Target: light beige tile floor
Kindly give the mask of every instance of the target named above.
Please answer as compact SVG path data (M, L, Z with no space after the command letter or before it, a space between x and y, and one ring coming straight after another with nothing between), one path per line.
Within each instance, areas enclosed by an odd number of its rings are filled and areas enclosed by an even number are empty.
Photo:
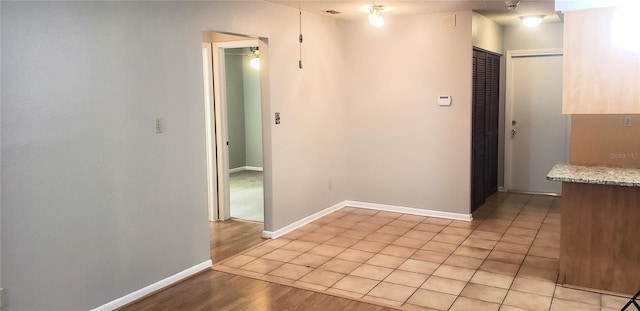
M560 216L558 208L559 199L551 197L501 193L493 195L473 216L474 220L469 222L347 207L330 214L280 238L268 241L214 266L218 270L406 310L480 310L515 311L597 310L602 311L619 310L629 299L567 288L556 285L559 262Z

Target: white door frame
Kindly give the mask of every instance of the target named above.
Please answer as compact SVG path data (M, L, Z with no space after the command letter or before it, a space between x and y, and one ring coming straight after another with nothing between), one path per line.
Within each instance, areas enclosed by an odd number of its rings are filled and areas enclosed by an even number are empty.
M553 48L549 49L512 50L506 51L506 81L505 104L504 133L505 166L504 169L504 190L508 192L511 187L511 180L512 164L511 153L512 155L511 131L512 127L511 122L513 119L513 88L514 84L513 77L513 70L512 65L513 58L526 57L549 56L563 55L563 50L560 48ZM570 118L567 125L570 129ZM569 129L566 134L569 135Z
M208 216L210 221L218 220L218 201L216 195L218 187L217 178L217 166L214 162L218 149L214 139L215 133L214 114L213 67L212 43L202 43L203 63L203 70L205 109L205 136L207 179Z
M217 215L216 220L226 220L230 218L229 175L229 160L228 137L227 115L226 102L226 88L225 57L224 50L230 48L254 47L259 46L259 39L253 39L251 40L221 42L213 43L213 50L212 54L213 64L213 84L214 104L216 158L217 173L217 191L218 195L217 206L222 208L217 208Z

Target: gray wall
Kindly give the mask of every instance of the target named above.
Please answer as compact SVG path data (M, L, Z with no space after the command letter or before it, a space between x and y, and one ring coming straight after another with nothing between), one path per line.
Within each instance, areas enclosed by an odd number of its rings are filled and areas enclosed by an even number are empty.
M373 29L366 20L344 22L314 14L304 14L304 70L298 69L297 22L298 10L268 2L228 2L2 2L1 126L2 284L7 289L7 310L61 309L86 310L116 299L209 259L201 50L202 29L268 38L268 48L262 51L263 114L265 173L265 230L273 231L346 199L462 213L469 213L471 89L471 12L457 12L457 27L440 27L441 14L388 18L383 29ZM441 94L453 95L452 107L437 107L435 100ZM153 117L164 118L164 134L153 134ZM430 51L432 58L414 52L397 59L398 51ZM273 113L282 113L282 124L274 125Z
M486 17L475 12L473 12L472 19L472 34L473 46L481 48L485 50L500 54L503 52L503 26L496 23Z
M0 182L0 288L2 288L2 251L2 217L1 219L2 212L2 208L1 189L2 183ZM2 121L1 112L2 108L0 110L0 146L2 141L2 126L1 119ZM2 90L1 75L0 78L0 100L2 97ZM0 69L2 62L2 54L0 50ZM2 33L0 30L0 47L2 40ZM0 165L0 180L2 179L2 170ZM0 1L0 12L2 12L2 1ZM0 25L2 25L2 14L0 14ZM1 151L0 153L0 164L2 158Z
M264 116L270 121L275 110L283 113L282 125L268 124L271 138L265 147L266 169L272 183L266 197L275 208L266 212L265 228L272 231L347 198L344 168L344 106L340 94L324 94L326 89L340 90L343 82L339 27L334 20L312 14L305 15L305 42L307 66L303 72L296 68L298 46L296 41L298 10L264 2L2 2L1 114L2 284L6 288L7 310L85 310L94 308L210 259L206 190L201 41L202 28L270 38L268 48L273 50L264 66L270 79ZM153 133L153 119L157 116L164 120L164 134ZM333 115L338 126L325 128L323 119ZM325 188L328 178L335 180L332 191ZM323 90L321 97L313 90Z
M245 128L245 112L244 83L243 56L240 56L243 52L243 48L236 48L234 49L225 49L225 71L226 79L227 123L229 147L229 168L231 169L246 166L246 151Z
M385 18L384 28L373 28L365 19L345 23L345 54L347 59L346 76L349 83L346 92L349 126L347 134L349 145L348 159L351 188L350 199L360 201L468 214L470 210L470 172L472 54L471 12L456 12L456 27L441 26L442 14L407 16ZM437 106L438 95L451 95L454 103L448 107ZM336 122L327 122L327 127L333 126Z
M246 166L259 167L263 167L262 138L262 131L260 91L260 71L250 66L250 61L253 57L243 57L243 76L244 98L244 113L246 157ZM250 54L249 48L245 48L245 54Z
M511 26L504 26L504 47L505 55L507 50L535 49L558 48L563 48L563 23L551 23L549 24L541 24L536 27L527 27L523 25Z

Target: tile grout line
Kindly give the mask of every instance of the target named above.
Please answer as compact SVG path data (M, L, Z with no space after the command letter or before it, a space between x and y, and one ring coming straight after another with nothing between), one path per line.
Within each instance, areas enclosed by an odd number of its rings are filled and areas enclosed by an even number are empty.
M496 242L490 249L480 248L488 251L488 254L482 260L462 289L451 304L449 308L451 308L461 296L462 291L470 284L477 284L470 281L478 274L483 264L487 262L491 253L496 250L496 246L502 242L506 243L503 239L507 231L512 228L531 229L528 227L515 227L513 226L519 216L527 216L522 214L525 209L533 197L530 195L525 203L518 203L519 207L516 214L508 217L509 223L505 230L500 233L500 237L495 241L479 237L473 238L472 235L482 224L486 224L488 219L502 219L499 217L491 217L498 216L500 206L505 203L505 199L493 203L497 206L492 206L492 210L485 215L481 221L466 228L453 225L455 221L450 221L448 224L443 226L435 223L426 222L433 217L425 217L421 220L416 222L410 221L414 224L410 226L398 225L390 225L390 223L398 220L407 221L400 219L406 214L396 213L395 217L391 217L389 221L383 224L376 223L377 227L375 231L370 231L373 233L389 234L396 237L392 240L381 242L378 240L367 240L367 236L355 238L350 238L357 241L346 247L339 245L328 244L325 242L338 237L349 238L341 235L350 230L367 231L369 230L354 229L357 225L367 222L365 221L381 213L380 211L366 216L366 218L356 221L348 227L342 227L332 226L343 230L338 233L316 233L326 235L330 237L319 242L303 240L299 240L300 236L293 238L288 238L289 242L279 246L257 258L261 258L275 250L280 249L290 243L297 240L317 244L316 246L305 251L298 251L301 253L293 258L282 263L279 267L261 275L265 277L271 272L286 264L291 264L290 262L298 258L304 254L308 254L309 250L322 245L329 245L344 248L340 252L328 258L329 259L312 270L298 277L292 282L298 282L307 275L317 269L324 265L330 261L337 259L351 262L358 263L358 266L347 273L336 272L344 275L321 292L326 292L330 289L340 290L334 286L339 282L356 270L365 265L387 268L391 270L379 280L366 277L362 278L375 281L377 283L361 296L360 301L368 302L363 298L369 296L375 299L375 297L390 301L394 301L400 304L399 308L402 308L418 291L430 279L436 275L432 274L445 265L449 265L446 262L470 238L484 240ZM413 292L403 301L398 301L388 298L369 295L376 287L383 283L392 274L398 271L404 271L421 274L417 272L403 270L399 268L421 250L429 251L430 252L445 255L444 259L434 262L428 259L413 259L416 260L437 264L436 268L417 286L407 286L413 288ZM397 257L403 260L398 265L394 264L395 267L381 265L369 262L372 258L378 255L382 255L396 257L394 254L384 254L380 252L392 245L395 246L408 248L413 250L410 254ZM546 220L550 219L549 214L553 206L553 200L549 207L547 207L541 220L540 225L535 231L535 233L524 254L516 253L505 251L506 253L522 255L524 257L520 263L507 290L507 294L511 289L523 265L525 259L529 256L534 256L529 254L544 225ZM434 235L426 240L420 240L421 242L418 247L411 245L393 244L403 237L409 239L415 239L412 237L405 237L407 233L414 230L422 231ZM351 249L372 254L374 254L362 262L339 258L340 255ZM324 226L330 226L331 222L341 219L350 215L364 216L359 214L354 214L355 208L351 208L340 215L328 221L320 223L312 222L318 226L308 231L302 230L306 233L314 233ZM368 250L358 249L351 248L362 241L385 244L385 246L372 253ZM423 248L431 242L435 242L453 245L456 247L450 252L444 253L437 250L425 249ZM461 242L457 243L444 242L433 239L441 234L450 234L464 238ZM378 232L383 228L388 226L406 229L403 233L399 235L394 233ZM437 232L417 229L420 224L428 224L442 226ZM465 235L454 234L442 232L449 228L454 229L464 229L468 230ZM392 282L387 283L405 286L407 284L400 284ZM504 303L507 295L505 294L500 305ZM362 295L356 292L346 291L359 295ZM466 257L480 259L475 257L465 256ZM552 222L547 224L554 225ZM502 275L504 273L496 273ZM556 288L554 287L554 295Z

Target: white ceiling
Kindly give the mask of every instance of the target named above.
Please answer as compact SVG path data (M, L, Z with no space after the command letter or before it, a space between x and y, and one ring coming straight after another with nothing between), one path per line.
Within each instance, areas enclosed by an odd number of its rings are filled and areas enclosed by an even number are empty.
M516 10L508 10L504 0L487 1L483 0L443 0L439 1L419 0L408 1L392 0L361 1L357 0L338 1L332 0L310 0L292 1L266 0L272 2L296 8L300 8L305 11L326 15L345 20L366 19L369 7L373 4L384 6L383 16L413 15L419 14L442 13L457 11L473 10L489 18L500 25L513 25L521 23L519 17L525 15L545 15L543 22L548 23L560 22L560 19L554 10L554 0L521 0L520 4ZM334 10L342 13L334 15L325 12L328 10Z

